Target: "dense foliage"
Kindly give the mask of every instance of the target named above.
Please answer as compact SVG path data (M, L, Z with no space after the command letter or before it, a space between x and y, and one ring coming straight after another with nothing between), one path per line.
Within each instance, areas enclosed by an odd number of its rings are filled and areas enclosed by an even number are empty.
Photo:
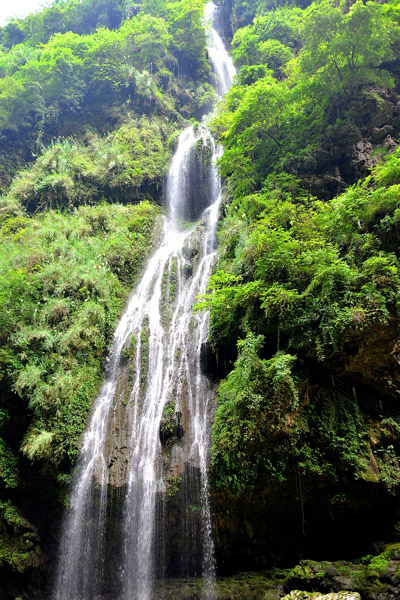
M212 126L225 151L218 164L225 179L224 218L219 229L219 260L207 292L197 307L211 309L211 342L223 379L218 392L218 406L213 430L212 471L222 532L229 529L229 516L235 511L247 525L235 534L259 555L267 547L284 555L296 535L296 518L300 525L296 544L303 545L302 535L315 535L322 523L336 522L336 534L356 525L364 508L378 500L390 503L400 484L398 303L399 299L399 154L395 140L400 133L398 73L399 48L398 3L354 2L340 5L326 0L289 3L222 1L226 36L232 38L232 52L239 75L223 102ZM275 518L281 519L280 537L273 539Z
M299 547L305 535L330 521L340 532L377 504L393 516L389 535L396 535L395 496L400 484L399 374L400 346L398 339L400 186L399 1L334 3L328 0L219 0L221 20L238 72L236 82L220 105L211 127L225 150L218 164L225 183L217 267L199 307L211 309L210 343L221 379L213 435L212 470L220 539L237 527L239 547L265 565L265 554L276 557L289 537ZM13 20L0 30L0 184L3 195L0 204L0 565L19 572L41 564L37 532L13 505L25 507L32 516L39 507L26 499L33 486L48 485L50 509L57 505L101 378L102 368L115 323L154 239L165 174L178 132L188 119L200 119L215 99L205 47L202 0L59 0L35 15ZM293 531L299 513L301 525L298 539Z
M1 233L2 241L1 314L0 335L2 341L1 364L2 378L10 381L14 390L29 401L29 409L32 419L29 429L22 444L22 450L30 459L44 457L53 461L62 460L66 453L75 456L77 449L76 442L86 421L86 417L101 377L104 353L113 333L115 324L132 283L139 271L151 240L157 208L149 202L134 206L104 205L93 208L84 207L70 216L49 211L34 221L23 216L11 216L3 218ZM8 485L12 487L17 482L8 476Z
M119 0L62 0L25 19L13 19L0 30L0 192L0 372L0 595L15 573L27 572L43 563L38 532L26 519L26 515L44 531L64 499L71 468L77 455L80 438L101 382L104 362L117 320L144 262L157 238L164 180L177 136L188 120L200 117L214 101L210 67L206 58L202 0L123 2Z
M74 213L62 213L50 210L34 218L19 214L3 212L1 220L0 283L0 384L3 392L0 413L0 493L6 502L25 503L24 495L29 494L26 460L41 461L49 490L57 484L61 490L68 480L65 476L77 455L79 438L86 424L93 400L101 382L105 355L122 308L152 244L154 225L159 209L148 201L137 205L102 204L92 207L81 207ZM0 553L0 560L21 572L39 561L39 546L25 547L26 556L4 554ZM29 524L14 529L14 537L22 536L21 543L25 543ZM9 553L10 542L3 542L2 551ZM29 477L35 476L31 468Z
M297 445L302 467L322 471L328 467L321 453L321 441L326 427L315 427L315 414L304 411L299 416L295 382L304 378L304 368L294 365L295 355L336 368L338 372L357 375L359 382L371 382L381 393L396 398L400 390L395 359L380 373L371 361L368 373L359 372L359 365L346 365L347 358L362 341L369 344L371 355L376 349L374 343L397 319L399 280L398 246L399 184L387 185L398 169L399 157L397 152L383 165L375 169L371 177L329 203L276 188L232 201L220 232L221 250L219 269L210 281L211 293L203 300L212 310L211 336L215 346L247 336L238 346L239 357L234 369L219 389L220 400L215 429L215 460L224 478L227 472L256 481L259 474L258 460L270 461L269 451L282 453L276 442L276 435L286 432L289 452L295 448L295 438L304 427L317 436L313 450L307 448L307 436ZM339 470L347 462L361 474L369 462L368 447L368 422L363 423L355 398L345 401L343 413L338 410L339 398L323 400L337 405L337 422L330 425L330 451ZM399 475L395 464L392 478L387 479L387 468L382 468L381 475L390 487L398 482ZM263 347L273 358L261 360L256 353ZM285 469L267 465L275 475L283 477ZM265 336L266 344L253 337L253 332ZM252 467L243 469L243 452ZM336 427L343 428L339 446ZM353 410L355 422L346 423ZM393 346L397 335L392 331ZM251 441L250 454L246 439ZM270 439L271 448L265 444Z
M168 123L160 119L150 119L144 116L139 119L131 119L106 136L100 136L94 133L88 136L85 144L71 138L56 141L46 148L31 168L16 174L5 203L19 202L29 213L40 210L55 209L71 209L81 205L95 204L104 199L123 202L134 201L148 197L150 193L157 199L161 192L161 184L169 162L172 147L176 138L176 130Z
M82 141L94 130L103 133L114 129L116 125L140 119L143 115L151 115L153 119L182 125L182 117L199 116L212 101L214 94L208 80L210 70L205 53L205 32L202 24L203 0L188 0L160 4L146 3L129 8L128 3L124 3L125 19L106 20L100 28L102 9L106 6L113 12L109 2L89 0L82 3L73 1L58 3L38 14L20 22L25 32L18 43L0 47L0 130L3 136L1 147L4 165L0 180L5 188L17 166L37 155L54 137L75 135ZM75 12L88 22L86 26L73 25ZM18 22L12 22L0 31L6 39L8 29ZM122 14L120 6L116 1L114 8ZM143 122L144 135L149 135Z
M385 90L394 86L394 79L390 71L398 57L399 32L396 20L392 18L387 6L372 2L365 4L360 0L351 5L348 12L325 0L311 4L306 10L285 7L257 16L252 24L238 30L233 37L234 57L239 70L238 83L227 95L224 108L214 123L215 131L223 143L225 150L220 164L222 176L230 176L230 183L237 194L245 194L263 187L269 174L284 171L297 175L309 176L312 171L323 172L327 163L335 160L334 144L337 134L353 137L357 129L361 138L365 127L365 112L372 109L366 106L367 99L378 107L383 98ZM334 164L348 183L352 183L347 165L342 165L339 160Z

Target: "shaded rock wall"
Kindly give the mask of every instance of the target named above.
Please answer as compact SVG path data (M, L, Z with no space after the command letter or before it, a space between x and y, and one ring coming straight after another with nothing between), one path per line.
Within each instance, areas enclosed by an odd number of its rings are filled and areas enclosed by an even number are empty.
M314 195L320 198L330 198L341 193L350 185L367 174L370 168L379 162L380 152L391 152L395 150L400 132L400 95L394 90L384 94L381 89L374 96L373 89L368 98L360 98L354 112L356 116L346 121L337 121L337 114L332 114L332 125L323 137L319 140L318 149L310 163L296 163L295 159L291 167L297 176L301 178L304 187Z

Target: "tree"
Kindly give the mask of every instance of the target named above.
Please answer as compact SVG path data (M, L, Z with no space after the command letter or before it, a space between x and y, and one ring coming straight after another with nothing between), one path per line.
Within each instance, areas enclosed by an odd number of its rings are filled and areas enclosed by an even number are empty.
M384 62L392 60L394 56L391 44L399 35L398 29L393 22L385 18L384 6L369 1L366 5L361 0L357 0L346 13L329 0L322 0L318 3L314 3L305 11L301 31L304 47L299 56L300 67L305 78L312 78L323 102L328 103L332 95L339 93L349 101L355 100L362 89L369 85L392 86L393 81L386 70L379 68Z
M225 144L225 152L220 160L221 172L223 176L231 175L233 185L239 185L238 191L248 193L254 189L254 183L260 184L266 177L271 167L285 153L285 145L288 139L287 132L296 113L297 107L294 102L289 101L290 91L285 83L278 83L270 72L265 76L249 86L242 88L238 104L229 117L223 116L215 121L216 130ZM233 90L229 96L238 95L238 90ZM227 102L231 101L228 96ZM252 185L247 185L252 181Z
M127 53L129 61L137 68L151 70L152 67L158 69L162 67L163 61L167 54L171 37L164 19L143 13L140 13L137 17L125 23L121 30L122 35L126 38L125 45L125 52Z
M234 56L237 66L259 64L264 62L266 57L265 52L266 48L279 45L286 48L286 63L292 55L291 50L298 44L298 35L295 28L294 17L298 12L285 8L281 8L263 15L257 16L254 20L253 24L238 30L235 34L232 43L234 50Z
M14 45L19 44L24 41L24 33L18 21L14 20L8 23L4 29L2 33L2 41L4 45L10 48Z
M205 57L205 50L206 42L203 22L204 4L203 0L183 0L169 4L168 20L173 37L173 46L176 48L181 72L193 75L199 74L206 64Z

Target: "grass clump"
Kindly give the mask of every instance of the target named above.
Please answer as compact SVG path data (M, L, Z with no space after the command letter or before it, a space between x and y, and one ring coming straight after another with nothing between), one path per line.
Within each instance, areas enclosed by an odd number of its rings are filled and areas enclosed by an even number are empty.
M0 237L3 242L0 251L0 364L1 381L27 401L28 426L21 442L21 451L31 460L42 459L58 464L67 456L73 461L77 452L77 443L101 380L103 361L120 312L152 244L152 233L159 209L147 201L134 206L100 204L93 207L82 207L70 214L51 211L33 217L5 216L1 224ZM6 476L11 484L13 477L10 473ZM7 462L11 469L11 456Z

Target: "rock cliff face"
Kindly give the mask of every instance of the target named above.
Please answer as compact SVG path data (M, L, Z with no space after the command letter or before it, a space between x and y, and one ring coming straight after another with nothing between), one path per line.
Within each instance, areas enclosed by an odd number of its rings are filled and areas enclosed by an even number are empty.
M400 365L399 322L397 310L393 307L386 322L376 322L359 334L352 335L339 352L329 348L322 358L316 358L317 351L277 331L260 308L259 297L250 295L243 302L243 318L234 335L226 333L213 343L218 353L212 362L211 351L207 353L207 368L210 375L224 378L233 367L235 336L240 339L248 327L264 335L263 358L269 359L278 347L298 354L294 369L299 391L299 405L294 412L282 410L288 427L278 432L259 420L254 442L246 446L255 457L257 444L264 461L262 468L270 472L247 486L244 492L223 488L216 474L215 504L218 560L222 570L292 564L301 558L324 557L328 559L351 558L376 551L376 542L398 540L400 507L396 491L400 482L399 460L400 442L399 416ZM321 139L313 162L292 160L292 171L301 181L303 187L318 198L328 201L368 175L371 168L396 151L400 128L400 99L398 85L393 92L372 91L360 100L356 117L346 122L338 122L333 114L330 128ZM244 257L256 251L249 241L246 251L242 253L231 212L232 224L222 234L221 268L235 275L239 272L245 282L254 280L251 259L243 267L236 255ZM396 262L399 256L399 236L397 224L384 230L380 224L386 213L383 187L381 206L369 209L375 213L368 226L356 219L353 224L364 233L378 233L377 250L391 254ZM276 276L276 284L291 288L285 269ZM366 590L374 587L370 578L363 588L345 587L367 594ZM348 250L345 234L338 254L344 256ZM394 578L386 597L390 599L397 584ZM326 590L341 590L340 583L326 585ZM256 221L248 218L250 232ZM290 217L285 228L291 229ZM399 179L391 181L396 188ZM397 190L393 191L397 206Z
M318 149L315 155L315 162L311 164L293 162L292 166L293 170L301 179L305 188L317 197L327 199L341 193L350 185L367 174L372 167L376 165L383 152L393 152L397 147L397 140L400 133L400 96L395 90L384 94L381 90L375 94L372 89L368 98L360 98L355 111L359 118L349 120L347 123L337 122L335 115L332 115L332 124L328 133L320 139Z
M264 434L264 458L281 465L281 473L262 476L241 494L225 489L214 491L218 564L222 572L292 564L301 558L324 557L330 560L341 558L351 559L374 551L373 546L377 541L398 539L400 507L395 491L399 482L399 467L396 457L399 447L398 402L391 391L386 393L388 373L397 371L395 364L386 369L386 362L394 361L386 345L377 354L377 347L371 344L355 370L356 357L343 369L341 377L333 370L310 363L301 370L304 376L298 410L289 416L293 433ZM297 429L303 431L296 442L292 436ZM338 446L343 445L344 451L339 458ZM348 431L354 428L354 435L347 436ZM298 458L298 449L302 451L302 458ZM393 379L398 384L398 374ZM308 465L306 455L311 457ZM379 387L379 376L383 381Z

